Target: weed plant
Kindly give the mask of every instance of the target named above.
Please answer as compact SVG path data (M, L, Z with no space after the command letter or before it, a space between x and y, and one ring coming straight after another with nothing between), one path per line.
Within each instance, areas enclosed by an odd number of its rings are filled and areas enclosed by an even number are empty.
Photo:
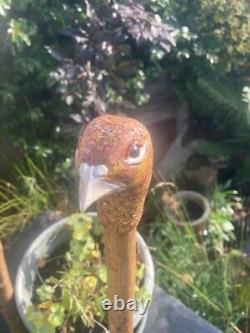
M13 165L14 173L14 181L12 182L0 179L0 238L1 240L23 229L27 224L30 221L39 214L47 210L57 208L62 201L62 198L66 196L67 192L61 188L58 184L54 184L49 175L43 162L35 163L29 158L27 156L22 166Z
M218 186L211 195L211 205L212 211L210 216L207 230L201 235L194 231L188 223L184 229L173 224L165 214L163 204L156 198L152 199L157 207L157 216L150 226L149 242L154 250L154 260L156 267L157 282L171 294L175 296L197 313L221 329L224 333L241 332L248 332L247 324L249 320L250 298L249 290L250 284L250 263L241 251L239 244L235 239L234 226L235 206L239 204L240 199L236 192Z
M36 291L33 299L33 304L29 307L28 316L34 326L34 333L77 332L82 332L84 327L92 331L94 327L101 327L101 331L108 332L105 326L107 326L107 311L104 311L101 306L102 301L107 298L107 273L103 258L102 249L103 245L101 241L102 229L96 218L92 218L86 214L81 213L71 215L68 220L68 224L72 230L72 235L69 245L69 249L64 253L47 258L41 258L37 272L41 284L34 290ZM143 278L145 272L143 263L138 262L136 277L136 297L144 299L149 298L148 292L139 286ZM52 268L45 279L43 268L52 262Z

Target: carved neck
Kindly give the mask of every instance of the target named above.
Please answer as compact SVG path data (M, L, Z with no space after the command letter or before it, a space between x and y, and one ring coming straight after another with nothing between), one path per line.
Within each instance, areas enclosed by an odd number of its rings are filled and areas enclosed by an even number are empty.
M108 276L108 294L111 301L116 295L125 301L134 298L135 292L136 253L136 228L141 218L146 192L145 186L144 188L129 189L125 191L114 194L102 200L98 204L98 217L104 228L103 238L105 247L105 253ZM112 333L133 333L133 312L128 310L124 311L115 311L111 310L108 314L109 320L109 331Z
M99 219L102 224L103 224L104 228L110 228L115 229L119 232L124 233L128 232L133 229L136 228L140 221L142 215L143 209L146 193L145 184L142 187L130 189L115 193L104 199L99 201L98 206L97 204Z

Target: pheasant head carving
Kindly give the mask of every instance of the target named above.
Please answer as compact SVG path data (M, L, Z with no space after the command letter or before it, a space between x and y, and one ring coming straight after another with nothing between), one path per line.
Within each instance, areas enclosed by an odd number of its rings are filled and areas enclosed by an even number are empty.
M116 116L106 115L97 118L90 122L80 139L76 153L75 160L76 167L79 172L79 190L80 210L86 210L93 202L98 201L98 208L103 209L105 216L108 208L114 206L115 212L119 213L119 219L123 218L123 225L130 216L134 215L134 224L140 220L140 215L151 177L152 169L152 160L153 156L151 138L146 128L140 123L134 119ZM139 207L131 207L136 203Z

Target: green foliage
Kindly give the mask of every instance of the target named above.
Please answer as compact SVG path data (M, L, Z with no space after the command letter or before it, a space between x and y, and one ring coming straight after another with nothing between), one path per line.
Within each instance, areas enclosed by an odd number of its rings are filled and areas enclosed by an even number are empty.
M84 325L85 327L92 328L97 325L105 329L104 325L107 325L107 313L101 309L101 302L107 298L107 274L105 265L103 263L101 251L99 246L101 233L101 226L97 221L86 214L74 214L68 219L68 223L72 230L72 237L69 245L69 249L63 257L60 268L49 277L44 280L42 285L38 287L36 291L37 297L37 302L30 307L28 315L34 326L34 333L54 333L57 329L75 332L75 327ZM138 286L144 275L144 265L140 264L137 271L137 293L141 298L146 295ZM59 258L57 257L48 259L48 263Z
M241 184L249 182L250 178L247 177L246 170L248 164L249 146L249 119L250 115L246 101L247 95L245 97L245 102L241 97L241 93L236 84L232 85L220 82L213 82L202 79L198 79L196 83L189 83L187 92L192 98L190 102L191 107L202 122L203 119L205 127L201 123L200 138L193 143L196 151L213 159L223 160L227 165L236 170L235 180ZM210 126L206 126L207 121Z
M35 34L36 32L36 25L30 26L29 25L27 20L22 18L17 18L19 19L11 19L9 23L9 26L8 33L11 37L11 40L14 45L16 45L17 49L21 49L24 46L31 46L31 36Z
M61 195L62 189L49 180L45 169L41 166L38 167L31 159L27 158L22 168L15 166L14 169L14 175L16 179L16 183L14 184L0 179L0 240L10 236L16 232L22 230L24 226L40 213L50 209L55 208Z
M160 24L152 13L144 9L140 4L117 1L112 2L108 1L101 2L94 1L89 3L85 21L74 26L74 30L68 29L61 34L74 46L70 52L67 45L58 45L50 48L50 53L60 62L57 70L51 73L51 84L55 84L64 101L76 111L72 118L80 123L85 116L91 117L107 110L110 103L120 104L125 101L139 106L149 100L144 91L144 84L147 76L145 62L147 55L142 51L154 46L159 48L164 54L168 52L172 43L173 45L172 28L165 24Z
M245 299L238 295L248 286L249 280L246 274L249 269L244 261L244 255L235 248L234 235L232 231L234 226L234 207L239 198L236 192L221 188L216 188L211 197L212 212L209 219L208 233L201 238L187 224L187 228L179 228L168 220L163 210L158 213L150 225L150 243L155 250L154 255L156 267L156 274L158 283L196 312L218 327L224 332L229 333L245 329L244 322L247 316L247 306L250 300L248 295ZM237 259L240 265L236 268ZM223 246L226 241L227 247Z
M106 107L106 102L119 103L125 99L129 99L131 103L142 104L149 98L143 91L146 78L143 56L139 56L139 44L157 44L153 34L157 33L162 44L161 48L168 50L173 38L167 33L172 29L166 25L159 27L154 17L149 13L144 12L142 7L126 5L118 6L119 2L101 1L44 1L37 3L27 0L0 0L0 25L1 37L0 60L1 71L0 78L0 136L9 135L15 144L22 145L26 143L31 156L43 156L53 170L55 165L57 172L64 172L64 166L68 157L73 155L72 149L78 130L73 120L80 123L102 112ZM126 14L128 10L138 10L141 17L135 25L131 20L135 16ZM155 30L150 30L151 25Z
M81 123L106 110L113 104L118 108L123 101L139 105L145 104L149 97L144 90L144 85L148 78L156 78L162 70L167 71L175 78L182 95L192 106L191 110L205 121L211 121L219 131L226 128L233 132L236 125L244 123L248 102L245 78L249 61L249 5L246 0L226 2L222 0L200 0L191 4L187 1L171 0L156 0L124 2L77 1L73 3L69 0L51 2L46 0L38 4L28 0L0 0L0 30L2 34L0 56L1 75L0 86L0 135L9 135L15 143L22 144L24 140L32 156L42 156L47 159L48 165L59 174L67 177L70 167L69 156L73 155L72 149L76 130L74 122ZM235 80L235 85L226 92L224 88L226 81ZM244 86L243 97L245 106L241 100L241 91Z
M213 250L218 252L222 254L224 253L223 246L224 242L231 242L235 240L233 220L234 220L234 207L235 203L241 200L238 195L237 191L230 190L222 186L218 186L214 189L213 193L211 205L211 214L209 220L209 229L207 243L207 247L212 246ZM211 244L208 243L211 242Z
M234 182L238 185L248 184L250 180L250 175L247 171L249 164L249 139L250 117L248 101L247 88L246 86L242 97L241 86L237 80L233 83L228 80L221 81L213 81L210 79L199 78L194 82L187 83L186 97L190 104L190 108L197 123L198 127L194 129L199 139L194 141L194 147L198 153L208 156L211 160L224 161L225 167L234 170L232 176Z
M166 68L175 81L181 98L188 103L193 123L197 123L197 127L192 128L194 135L206 141L207 152L202 152L212 159L217 153L217 157L227 156L227 169L234 169L235 180L242 185L250 183L247 171L249 151L247 143L250 117L249 110L248 82L250 53L250 42L249 38L250 30L250 6L247 0L235 0L231 1L223 0L200 0L191 2L179 0L153 0L146 3L154 12L158 14L163 22L170 22L176 29L176 45L170 54L165 56L161 64L161 68ZM237 150L233 145L239 142L238 155L231 152ZM205 146L199 146L198 150L204 150Z
M237 86L237 81L232 84L223 82L210 81L199 77L195 83L188 83L187 88L187 93L192 95L192 101L190 101L191 107L197 109L197 111L200 115L209 119L215 124L216 124L217 130L227 130L231 135L244 130L247 129L250 123L248 123L249 117L248 109L241 97L241 91ZM199 109L196 108L199 104Z
M248 37L250 33L250 15L249 4L247 0L235 0L231 1L223 0L199 0L191 3L187 0L172 0L168 1L164 0L151 0L149 3L152 9L159 14L163 21L168 21L175 25L179 30L177 36L176 57L183 62L189 62L195 71L213 67L218 70L218 64L226 72L242 69L248 64L249 60L250 43Z
M1 16L5 16L7 12L10 8L10 6L11 0L1 0L0 3L0 14Z
M70 5L66 2L54 1L55 2L46 1L35 3L29 0L17 1L2 1L0 9L2 16L0 22L1 39L0 62L1 69L0 96L0 133L1 137L10 136L13 142L22 146L25 140L30 154L47 158L47 164L54 165L64 161L69 155L70 139L61 133L63 118L67 113L66 109L57 97L52 95L48 87L48 81L51 70L55 67L54 62L46 51L45 46L56 41L58 31L71 23L72 14L76 21L80 16L77 7L78 3Z
M39 303L31 307L29 313L29 317L32 321L35 327L35 332L38 332L46 324L48 328L48 332L55 332L56 328L68 328L73 327L78 318L87 327L92 327L100 321L103 322L105 317L105 312L103 312L100 305L102 300L106 298L106 286L107 280L105 267L101 262L101 253L98 245L95 241L93 223L93 219L85 214L75 214L70 217L68 222L72 229L72 238L70 242L70 248L65 257L65 262L58 273L58 277L55 277L55 273L45 280L44 282L36 291ZM36 321L36 316L40 318Z
M250 161L249 153L250 145L250 137L248 132L242 132L233 137L226 138L218 143L216 141L200 140L195 140L194 145L195 150L200 154L209 156L214 162L220 164L220 162L224 163L224 168L228 168L230 167L233 172L230 180L234 181L238 185L246 186L250 181L250 175L249 171Z

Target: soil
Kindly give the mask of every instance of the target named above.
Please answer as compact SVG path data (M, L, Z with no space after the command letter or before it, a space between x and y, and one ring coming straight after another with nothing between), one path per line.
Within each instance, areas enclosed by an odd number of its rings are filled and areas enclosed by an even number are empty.
M63 246L62 246L53 252L53 253L50 258L42 259L41 257L37 263L37 277L34 284L34 290L35 290L42 285L44 281L53 275L53 276L57 277L61 274L57 273L57 272L61 270L65 266L66 262L64 255L69 249L69 245L67 244ZM39 301L37 296L34 292L33 296L32 301L36 305Z

